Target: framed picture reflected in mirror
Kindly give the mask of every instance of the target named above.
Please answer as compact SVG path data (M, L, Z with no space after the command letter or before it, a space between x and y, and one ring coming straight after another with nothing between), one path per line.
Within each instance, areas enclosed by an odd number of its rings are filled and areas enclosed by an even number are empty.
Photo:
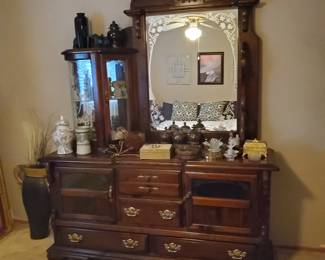
M198 85L220 85L224 84L224 52L202 52L198 53Z

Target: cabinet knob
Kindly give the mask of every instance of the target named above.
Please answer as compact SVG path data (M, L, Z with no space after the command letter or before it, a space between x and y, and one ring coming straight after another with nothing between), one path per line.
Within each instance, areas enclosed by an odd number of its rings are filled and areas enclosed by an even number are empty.
M230 259L240 260L244 259L247 255L247 253L238 249L234 249L236 250L228 250L228 255L232 258Z
M68 234L68 238L71 243L79 243L83 240L83 236L76 233L72 233L74 234Z
M165 243L164 245L165 249L170 253L176 253L180 251L181 249L181 245L178 245L172 242L173 243L167 243L169 244Z
M171 220L175 218L176 214L176 213L177 212L173 211L167 209L165 210L160 210L159 213L162 219L165 220Z
M125 214L129 217L135 217L139 215L140 211L140 209L137 209L133 207L128 207L130 208L124 208L124 210Z
M137 247L138 247L139 242L130 238L129 239L123 240L122 239L124 247L129 249L133 249Z

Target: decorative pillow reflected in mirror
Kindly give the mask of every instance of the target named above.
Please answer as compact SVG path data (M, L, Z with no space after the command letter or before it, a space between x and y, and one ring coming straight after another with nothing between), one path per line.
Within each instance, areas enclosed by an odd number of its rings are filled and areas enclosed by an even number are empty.
M196 121L197 119L198 108L198 104L193 102L181 102L175 101L173 104L172 115L171 119L174 121Z
M227 103L226 101L221 101L219 102L212 102L204 103L200 104L200 111L198 117L198 119L200 119L203 121L215 121L224 120L225 118L223 114Z
M223 113L225 119L228 120L237 118L237 102L235 101L229 101L226 106Z

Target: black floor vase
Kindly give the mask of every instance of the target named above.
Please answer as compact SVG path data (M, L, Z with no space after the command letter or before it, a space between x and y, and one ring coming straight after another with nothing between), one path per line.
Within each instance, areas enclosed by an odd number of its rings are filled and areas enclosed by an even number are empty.
M49 221L51 209L50 204L50 199L48 185L46 178L46 175L41 173L40 169L36 169L31 174L27 169L23 182L22 189L22 194L24 206L26 211L29 223L30 231L30 235L31 239L41 239L45 238L49 236ZM45 171L45 169L42 170Z

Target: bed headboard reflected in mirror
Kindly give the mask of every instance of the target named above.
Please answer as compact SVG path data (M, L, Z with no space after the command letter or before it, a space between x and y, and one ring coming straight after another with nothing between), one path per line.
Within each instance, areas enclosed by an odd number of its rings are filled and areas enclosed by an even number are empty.
M254 31L254 7L260 0L216 0L176 1L164 0L151 1L145 0L131 0L131 9L124 12L133 18L133 47L137 49L138 97L140 111L144 112L139 118L139 130L144 131L149 140L153 140L158 136L157 131L169 127L173 120L182 125L187 121L189 126L201 119L208 130L207 135L211 137L227 137L230 130L240 134L241 141L258 137L258 100L259 78L259 40ZM190 41L193 37L198 39Z
M147 52L148 62L150 124L153 130L163 130L171 125L174 120L180 128L185 122L189 126L195 125L199 118L208 131L237 131L236 105L237 101L238 29L238 8L224 10L217 10L198 12L187 12L159 15L146 15ZM198 38L194 40L187 37L186 32L194 27L199 33Z

